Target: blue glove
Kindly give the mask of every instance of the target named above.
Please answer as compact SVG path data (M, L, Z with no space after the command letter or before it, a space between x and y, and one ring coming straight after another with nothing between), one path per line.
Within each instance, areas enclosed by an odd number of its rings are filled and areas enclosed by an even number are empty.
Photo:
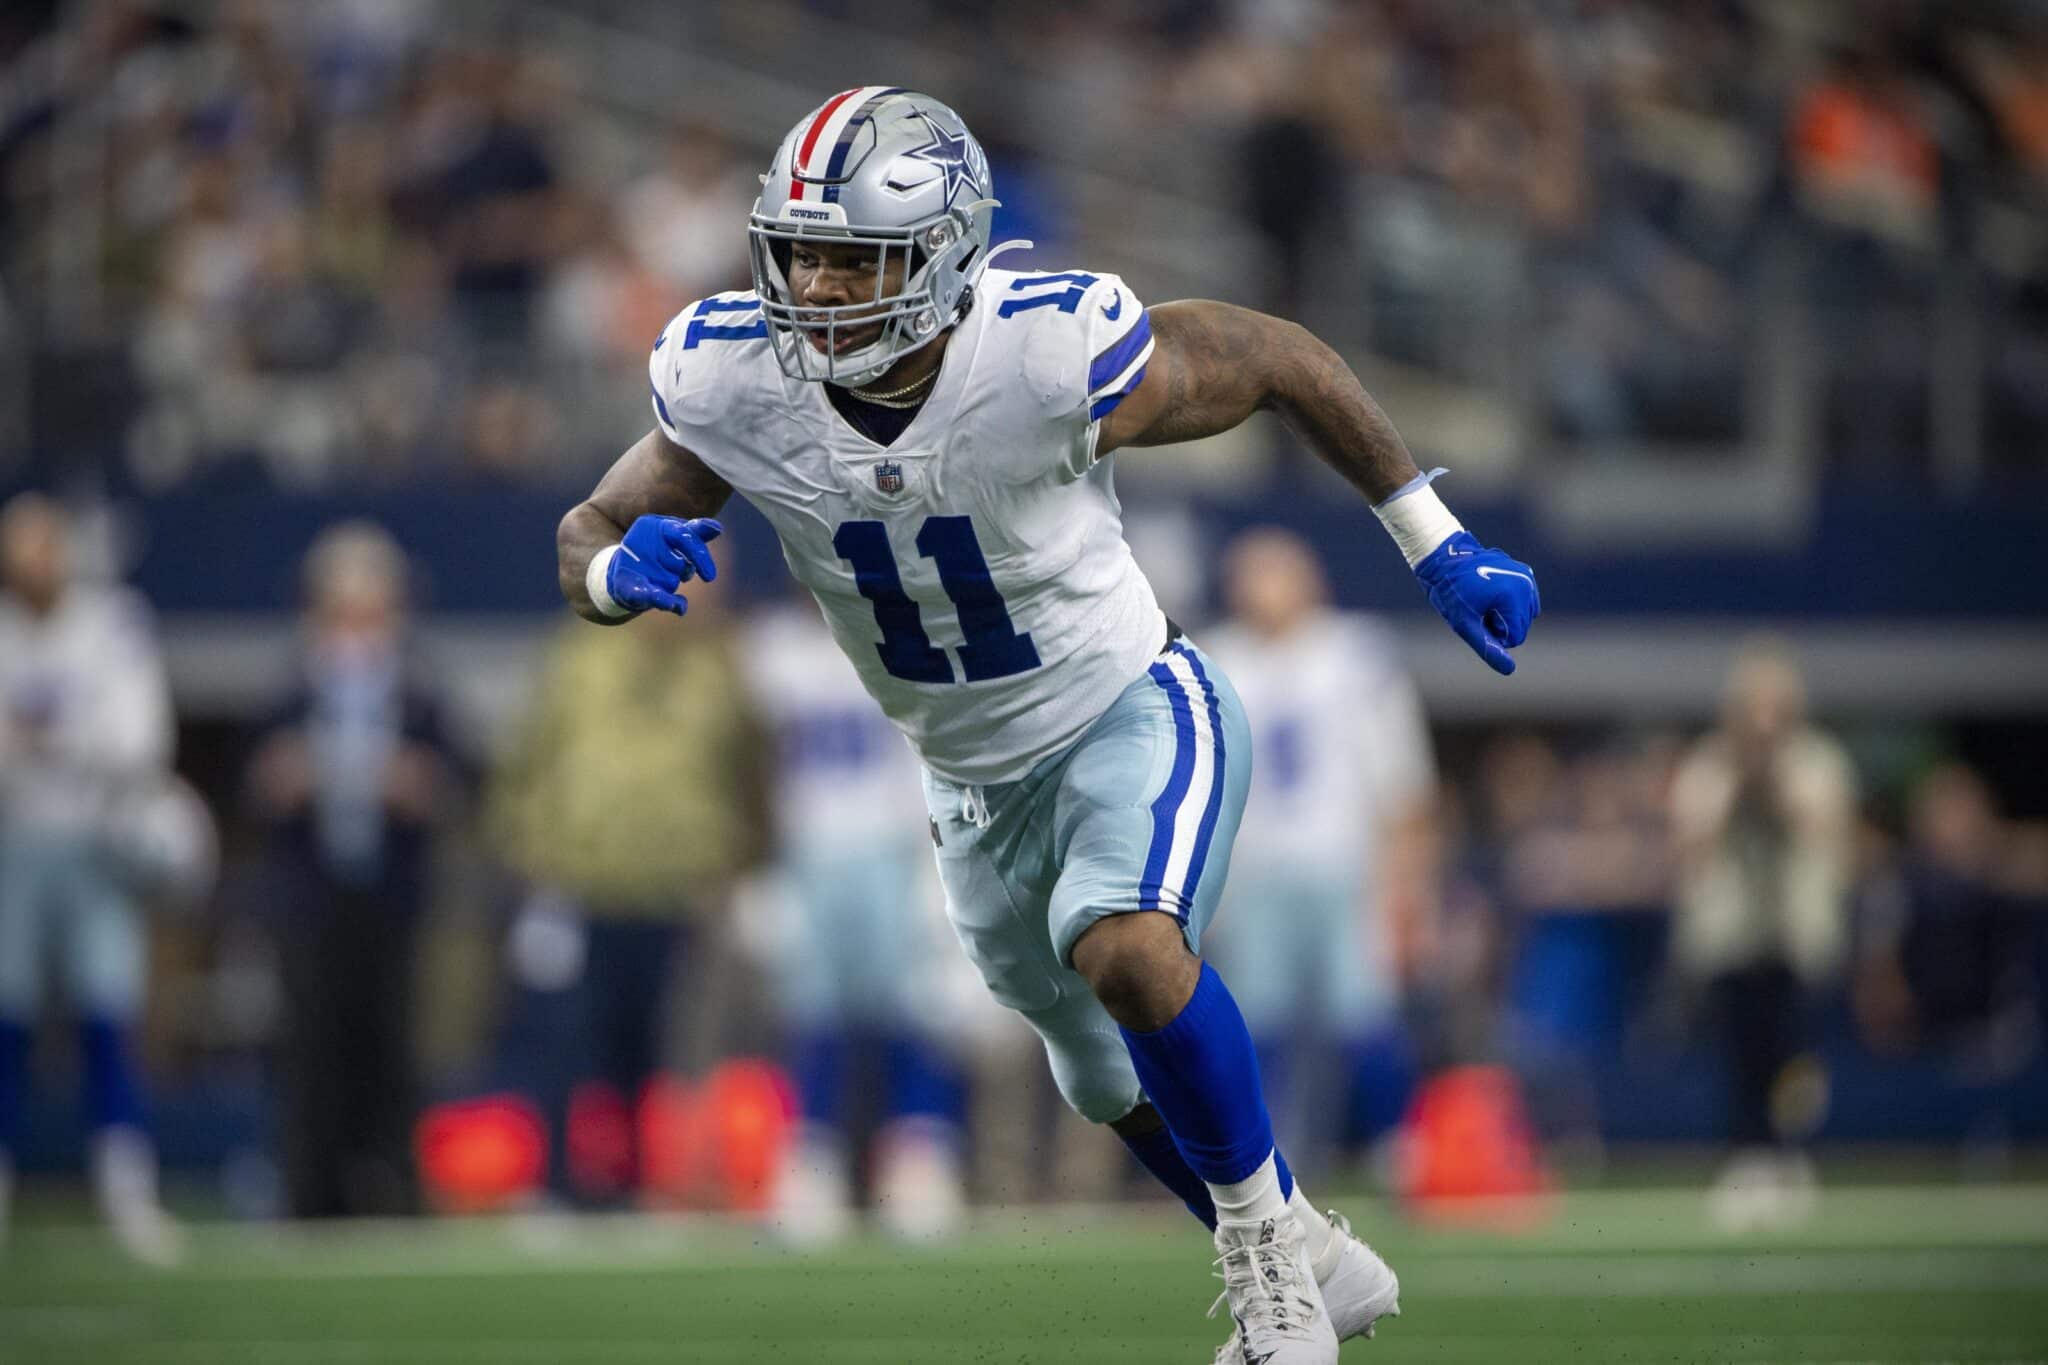
M1497 673L1512 674L1516 665L1508 650L1523 644L1533 619L1540 614L1540 597L1531 567L1498 550L1484 547L1470 533L1459 530L1414 566L1431 602L1455 632Z
M657 609L684 615L688 602L676 593L681 584L697 576L708 582L716 579L717 569L707 545L723 532L717 520L644 515L635 520L606 569L605 588L616 604L634 611Z

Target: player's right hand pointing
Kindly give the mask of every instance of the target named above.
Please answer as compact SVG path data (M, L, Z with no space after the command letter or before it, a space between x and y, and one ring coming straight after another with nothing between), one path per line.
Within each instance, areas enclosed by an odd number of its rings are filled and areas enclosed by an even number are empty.
M665 610L680 616L687 611L687 602L676 590L695 576L711 582L718 574L708 544L723 532L717 520L644 515L635 520L606 568L605 590L618 606L636 612L649 609Z

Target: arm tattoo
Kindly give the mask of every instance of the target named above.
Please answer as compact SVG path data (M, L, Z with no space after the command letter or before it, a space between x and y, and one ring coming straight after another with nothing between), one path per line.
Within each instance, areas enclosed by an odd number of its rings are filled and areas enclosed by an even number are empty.
M1259 408L1271 408L1327 463L1376 503L1416 476L1416 466L1395 428L1341 358L1328 346L1299 325L1245 309L1207 301L1179 301L1151 309L1156 348L1167 359L1166 389L1158 411L1144 431L1125 439L1128 444L1151 445L1198 439L1236 427Z
M628 619L604 616L591 601L583 580L591 559L603 549L620 541L627 527L641 515L656 514L689 518L715 515L730 497L731 487L690 452L672 442L657 428L626 451L605 475L589 498L568 511L557 528L558 580L565 598L581 617L602 624L619 624Z

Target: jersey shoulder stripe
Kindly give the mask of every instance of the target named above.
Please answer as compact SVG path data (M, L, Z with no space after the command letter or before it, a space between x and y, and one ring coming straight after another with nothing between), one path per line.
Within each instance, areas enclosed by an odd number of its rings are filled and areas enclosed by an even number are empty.
M1098 353L1091 363L1088 381L1089 415L1091 421L1099 421L1111 411L1142 382L1154 347L1148 309L1140 309L1136 319L1122 336Z
M1083 270L1016 272L992 268L986 272L983 292L996 303L989 335L1004 338L1025 360L1029 380L1040 385L1064 415L1092 424L1114 409L1141 381L1152 353L1152 329L1148 311L1123 279L1113 273Z

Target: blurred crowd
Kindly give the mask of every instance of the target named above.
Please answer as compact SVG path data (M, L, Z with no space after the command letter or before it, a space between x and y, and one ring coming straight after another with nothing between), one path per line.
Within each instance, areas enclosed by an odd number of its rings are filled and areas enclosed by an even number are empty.
M72 407L77 440L120 446L127 473L146 490L254 460L263 479L289 489L442 477L515 480L588 460L640 425L638 369L649 340L682 302L744 281L740 221L750 201L722 142L705 130L682 125L642 171L621 183L585 184L569 170L581 113L549 62L491 46L438 47L432 6L247 4L195 7L113 3L72 8L66 25L23 42L12 57L17 121L5 143L9 297L45 335L74 339L100 363L96 375L65 374L62 346L35 379L40 404ZM76 192L90 197L98 260L69 261ZM96 183L80 190L67 173L67 134L84 143ZM126 393L113 430L84 388Z
M577 481L644 430L644 351L680 303L746 281L742 228L758 168L798 108L765 96L738 110L683 84L636 102L618 99L603 47L551 44L536 17L569 16L636 45L834 88L908 54L988 141L1006 205L999 232L1124 269L1153 289L1218 294L1292 313L1479 422L1507 423L1519 448L1728 447L1756 441L1791 392L1830 463L1862 474L1914 476L1959 439L1989 473L2038 472L2048 412L2048 28L2028 4L1768 4L1729 0L1139 0L1020 9L928 0L786 0L749 6L252 0L43 2L8 5L0 40L0 366L21 398L0 450L150 490L214 479L302 489L413 480ZM1172 218L1190 205L1259 243L1249 261L1219 241L1130 242Z
M1624 442L1731 443L1752 435L1772 364L1801 366L1827 458L1865 473L1910 474L1927 456L1936 383L1977 386L1992 438L2039 430L2048 256L2041 228L2048 173L2039 135L2044 39L2037 8L1900 4L1779 6L1711 0L1635 3L1240 6L1253 62L1237 34L1212 39L1190 76L1200 89L1242 89L1253 214L1291 268L1284 304L1306 306L1337 265L1363 285L1341 299L1365 318L1373 352L1445 376L1531 392L1538 411L1532 435L1600 447ZM1995 359L1983 375L1941 374L1937 353L1973 346ZM1983 336L1945 326L1942 307L1982 311ZM1329 222L1356 224L1349 255L1330 255Z
M247 1215L336 1216L529 1204L710 1204L756 1209L799 1244L840 1237L863 1206L907 1240L945 1235L971 1200L1111 1197L1135 1182L1115 1148L1059 1107L1031 1034L989 1002L944 927L914 765L805 601L730 606L723 583L698 588L687 623L660 616L617 631L568 622L547 645L526 704L491 745L466 741L409 625L407 555L371 522L332 525L307 549L297 654L266 713L242 720L206 766L174 755L173 714L147 606L100 576L63 507L27 494L0 514L0 1209L21 1152L44 1166L73 1149L49 1084L80 1075L95 1188L122 1245L150 1261L175 1258L179 1239L157 1200L155 1111L179 1160L215 1164L227 1206ZM2048 822L2009 819L1987 777L1942 748L1871 744L1809 715L1795 655L1763 640L1730 659L1723 710L1701 730L1453 731L1433 725L1389 631L1331 607L1320 564L1291 533L1253 527L1229 547L1225 617L1199 630L1247 696L1260 757L1225 908L1206 948L1236 985L1287 1144L1305 1170L1370 1161L1398 1187L1427 1179L1467 1193L1529 1192L1472 1167L1474 1103L1558 1162L1593 1162L1612 1137L1679 1136L1727 1154L1712 1212L1733 1227L1792 1216L1812 1201L1814 1134L1945 1138L1994 1165L2040 1123Z

